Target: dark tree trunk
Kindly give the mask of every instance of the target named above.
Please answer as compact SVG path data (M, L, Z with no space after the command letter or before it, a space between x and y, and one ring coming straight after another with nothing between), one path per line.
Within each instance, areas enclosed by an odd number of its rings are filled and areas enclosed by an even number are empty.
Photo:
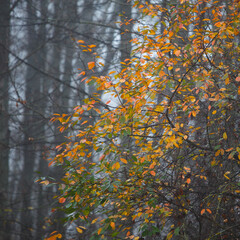
M42 76L35 68L39 69L43 71L44 60L43 57L43 47L45 43L45 37L41 33L43 26L38 30L33 23L36 23L36 16L34 4L36 4L31 0L27 1L27 18L28 23L27 36L28 46L27 50L30 57L27 59L28 64L25 81L25 87L26 85L25 94L26 102L24 110L24 120L23 124L24 136L24 145L23 150L24 158L22 174L20 184L20 189L22 196L22 209L20 218L21 224L21 238L25 240L29 239L33 239L35 227L34 205L33 199L35 199L37 194L33 193L34 173L34 169L37 163L41 150L39 147L40 136L44 135L42 125L42 116L38 113L42 110L41 95L41 86ZM30 67L34 65L34 68Z
M8 114L8 104L9 96L8 98L9 78L9 62L8 51L10 43L9 42L9 36L10 14L10 1L4 0L6 1L0 1L0 201L1 205L0 210L0 240L5 240L9 239L8 232L9 225L6 208L8 207L8 184L9 162L9 137Z

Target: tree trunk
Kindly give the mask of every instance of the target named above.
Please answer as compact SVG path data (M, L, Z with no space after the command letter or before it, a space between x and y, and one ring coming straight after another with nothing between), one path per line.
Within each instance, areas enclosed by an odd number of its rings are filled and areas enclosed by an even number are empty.
M37 190L37 196L36 229L35 240L41 240L44 235L44 231L43 227L44 225L44 219L50 209L47 200L46 195L44 192L45 187L38 183ZM41 121L39 124L39 130L41 134L41 139L39 142L39 146L38 150L40 151L39 156L39 164L38 169L41 176L46 176L48 171L47 161L44 157L44 151L46 151L45 147L45 143L48 141L45 133L46 121ZM42 45L43 45L39 54L39 68L45 72L46 66L47 53L46 44L45 46L47 36L46 25L41 25L39 30L39 34L38 34L41 39ZM46 111L48 102L49 80L42 76L41 76L39 80L41 85L42 92L41 93L40 105L38 111L43 115L47 115ZM41 19L45 19L47 15L47 8L48 6L46 1L41 1L40 4L41 15Z
M24 134L24 145L23 150L24 158L22 174L20 184L20 189L22 196L22 206L20 219L21 223L21 238L25 240L33 239L35 224L34 212L33 211L34 207L32 199L35 199L36 195L33 193L34 173L34 168L36 165L38 157L40 151L38 142L40 137L43 134L41 126L42 122L42 118L39 112L41 109L41 74L30 66L28 66L26 74L26 87L25 94L26 102L24 110L24 120L23 124ZM32 0L27 1L27 14L28 24L27 35L28 47L27 49L30 56L28 59L28 64L40 69L44 60L44 59L38 57L42 55L42 46L45 44L44 41L45 36L40 35L34 25L36 18L34 3Z
M9 41L9 36L10 14L10 1L0 1L0 201L1 205L0 210L0 240L5 240L9 239L8 231L8 225L9 225L5 209L8 207L8 189L9 157L9 137L8 114L8 99L9 77L9 59L8 55Z

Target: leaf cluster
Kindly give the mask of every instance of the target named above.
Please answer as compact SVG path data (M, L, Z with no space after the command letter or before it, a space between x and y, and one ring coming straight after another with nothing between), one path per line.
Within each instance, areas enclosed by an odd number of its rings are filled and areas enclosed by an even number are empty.
M96 95L85 100L85 105L75 107L73 115L55 116L54 121L59 121L62 125L59 130L69 132L68 141L59 147L59 152L52 163L59 164L64 167L65 174L59 186L62 193L58 201L63 204L68 217L66 221L74 221L80 219L86 222L86 226L95 225L95 231L92 235L92 239L137 239L144 237L164 236L168 239L179 235L193 240L197 231L200 239L218 239L219 235L225 239L233 239L240 235L238 214L239 208L239 171L240 157L239 134L240 87L239 58L240 54L239 39L240 15L239 10L240 4L238 0L225 5L220 1L194 1L182 0L175 4L165 6L136 1L134 6L141 12L143 17L139 21L137 36L132 39L133 50L131 58L122 63L122 70L110 72L107 76L93 77L87 80L95 83L97 90L106 92L112 99L104 103ZM91 71L98 63L91 62L87 65ZM150 19L152 24L145 24L145 18ZM79 234L84 231L80 227Z

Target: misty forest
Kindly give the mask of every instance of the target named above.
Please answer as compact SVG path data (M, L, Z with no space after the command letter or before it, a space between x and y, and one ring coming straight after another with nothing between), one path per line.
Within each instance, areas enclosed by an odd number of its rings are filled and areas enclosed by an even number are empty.
M0 0L0 240L55 240L59 239L74 240L113 240L127 239L140 240L240 240L240 0L234 0L11 0Z

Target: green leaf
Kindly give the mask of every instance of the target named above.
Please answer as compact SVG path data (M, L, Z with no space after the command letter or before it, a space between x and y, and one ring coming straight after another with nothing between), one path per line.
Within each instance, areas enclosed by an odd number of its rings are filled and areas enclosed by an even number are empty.
M120 119L120 123L125 123L125 120L126 122L125 116L121 116Z
M115 232L110 236L115 237L120 233L116 231L117 232Z
M101 146L100 148L97 149L96 152L101 152L102 150Z
M137 157L133 155L132 154L132 159L135 161L137 161Z
M174 231L174 235L178 236L180 231L180 228L178 226Z

